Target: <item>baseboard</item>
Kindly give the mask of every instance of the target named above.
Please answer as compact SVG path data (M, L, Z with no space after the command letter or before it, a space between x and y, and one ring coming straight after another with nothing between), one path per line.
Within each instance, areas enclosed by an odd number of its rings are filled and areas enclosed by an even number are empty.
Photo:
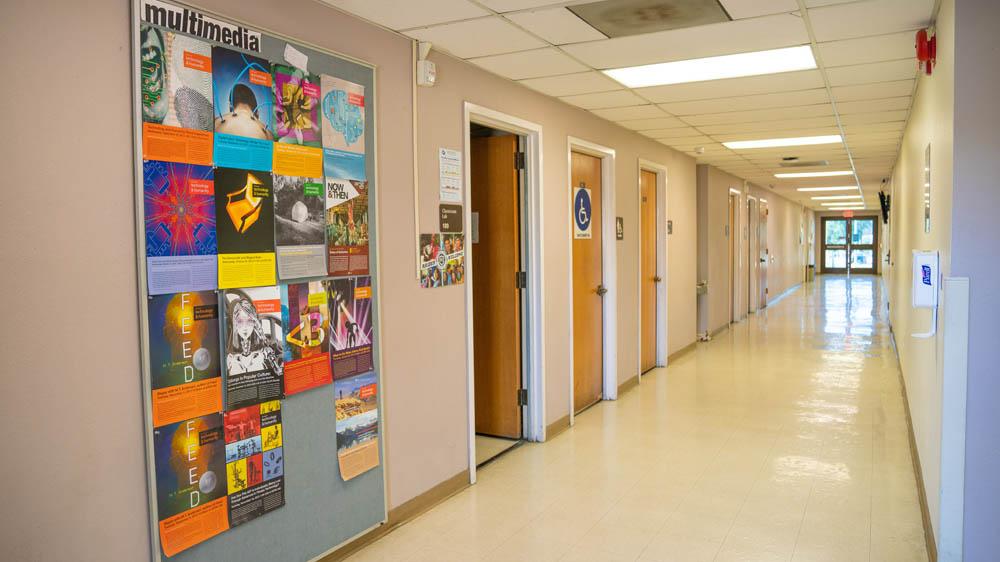
M690 342L691 343L669 355L668 354L667 361L668 366L672 362L688 353L693 350L697 348L697 341Z
M433 507L450 497L470 486L468 470L464 470L395 508L389 510L387 523L367 533L320 559L319 562L333 562L342 560L353 554L382 537L401 525L428 511Z
M715 330L709 334L709 338L714 338L720 334L730 329L730 324L727 323L727 324L720 327Z
M570 417L568 414L546 426L546 441L548 441L570 428Z
M622 383L618 387L618 397L620 398L622 394L630 390L635 387L639 385L639 377L638 375L629 379Z
M918 491L918 497L921 511L925 542L929 562L937 562L938 558L934 533L927 498L921 463L913 426L905 380L899 355L895 342L895 335L890 327L890 339L895 356L896 354L898 375L903 398L906 417L911 458L913 468Z

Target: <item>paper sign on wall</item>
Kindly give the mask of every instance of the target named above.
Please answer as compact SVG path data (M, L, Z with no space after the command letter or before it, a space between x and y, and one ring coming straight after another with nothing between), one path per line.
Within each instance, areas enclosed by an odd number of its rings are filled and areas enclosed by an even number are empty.
M592 239L592 219L591 190L583 187L574 188L573 207L574 239Z
M439 155L440 189L440 200L443 202L460 203L462 200L462 155L460 151L442 148L439 148Z

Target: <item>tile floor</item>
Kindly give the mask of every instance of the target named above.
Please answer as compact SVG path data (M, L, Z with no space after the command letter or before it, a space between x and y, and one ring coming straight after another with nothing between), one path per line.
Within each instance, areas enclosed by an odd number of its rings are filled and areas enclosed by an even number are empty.
M645 561L650 562L751 561L927 561L922 523L910 456L904 406L877 277L822 277L664 368L648 374L637 388L578 416L574 427L546 443L524 445L478 471L479 482L352 556L352 561Z

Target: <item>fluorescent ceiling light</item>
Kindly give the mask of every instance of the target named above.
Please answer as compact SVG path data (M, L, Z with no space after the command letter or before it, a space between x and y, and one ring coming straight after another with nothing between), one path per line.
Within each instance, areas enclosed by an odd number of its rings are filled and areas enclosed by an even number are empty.
M862 202L857 202L852 204L841 202L827 202L825 203L821 203L821 206L832 207L839 207L843 208L854 207L863 207L866 205Z
M847 170L842 171L809 172L787 173L779 173L773 174L777 178L800 178L823 177L844 176L853 175L853 171Z
M810 199L817 200L842 200L859 199L863 199L862 195L836 195L832 196L815 196Z
M816 69L817 65L810 46L802 46L678 61L612 69L602 71L607 75L627 87L636 88L770 74L801 70Z
M743 141L737 141L723 142L722 144L728 148L733 149L744 149L767 148L829 144L842 143L842 139L841 135L825 135L819 136L784 138Z
M850 191L858 189L858 186L833 186L829 187L819 187L797 188L797 191L802 192L822 192L845 191Z

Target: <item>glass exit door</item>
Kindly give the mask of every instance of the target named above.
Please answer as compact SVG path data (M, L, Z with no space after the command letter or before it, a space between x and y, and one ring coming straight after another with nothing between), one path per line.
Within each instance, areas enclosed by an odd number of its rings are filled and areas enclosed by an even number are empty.
M876 217L859 217L853 218L823 217L822 222L823 241L822 250L822 273L876 273L877 237Z

